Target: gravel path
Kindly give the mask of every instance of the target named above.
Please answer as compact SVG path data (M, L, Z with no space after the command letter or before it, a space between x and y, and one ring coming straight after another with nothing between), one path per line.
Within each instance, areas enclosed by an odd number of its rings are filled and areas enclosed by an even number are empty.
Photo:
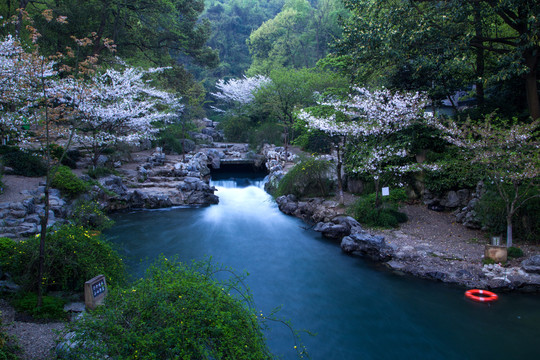
M24 360L46 360L55 358L53 351L58 337L58 333L64 329L65 324L61 322L41 323L35 323L15 321L15 310L9 305L7 301L0 299L0 310L2 314L2 321L8 334L16 338L23 352L21 358Z

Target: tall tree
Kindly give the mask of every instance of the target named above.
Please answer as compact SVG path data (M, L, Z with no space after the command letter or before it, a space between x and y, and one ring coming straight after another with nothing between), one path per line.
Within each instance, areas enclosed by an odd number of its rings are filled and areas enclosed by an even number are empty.
M433 96L443 98L457 89L476 84L478 100L483 101L485 85L520 77L524 79L528 111L531 117L536 118L540 115L537 86L538 76L538 59L540 48L538 41L540 12L538 2L533 0L520 1L516 0L499 1L491 0L452 0L436 2L420 0L384 0L380 1L358 0L345 0L345 4L354 15L344 23L344 36L336 43L338 54L345 56L355 79L376 81L385 80L384 84L403 89L417 88L430 91Z
M53 54L71 44L71 36L82 38L89 36L93 39L93 46L88 48L88 55L100 55L105 48L101 39L110 39L117 45L118 55L125 59L129 58L148 63L163 65L171 65L171 59L185 58L200 64L216 66L218 59L217 53L206 45L210 32L210 24L206 21L200 21L199 17L204 9L204 0L187 1L183 0L157 0L153 1L139 0L128 1L120 0L90 0L86 1L72 0L21 0L30 14L36 20L36 25L44 36L39 40L43 51ZM70 24L61 27L43 20L38 15L45 9L52 9L55 16L60 15L67 16Z

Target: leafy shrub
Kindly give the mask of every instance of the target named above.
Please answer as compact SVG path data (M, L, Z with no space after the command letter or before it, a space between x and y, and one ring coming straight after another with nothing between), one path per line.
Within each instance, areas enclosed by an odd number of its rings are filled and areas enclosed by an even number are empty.
M224 131L224 135L227 141L236 142L248 142L250 134L253 130L253 128L250 118L245 116L228 117L221 125Z
M263 146L265 143L270 144L274 144L278 145L282 143L282 127L276 123L266 122L261 125L257 128L253 129L249 134L248 141L251 147L255 149Z
M20 346L18 344L15 338L7 334L4 328L4 324L2 322L2 315L0 311L0 360L19 360L21 355L22 355Z
M279 196L291 194L299 197L310 196L326 196L330 193L332 183L328 176L332 166L328 161L311 157L309 158L303 158L292 168L288 172L280 181L274 196Z
M506 213L506 207L505 202L493 187L489 185L487 190L475 207L475 210L482 225L488 229L493 234L505 234L507 229ZM514 215L512 220L514 241L535 242L537 243L540 238L540 198L533 198L520 207ZM534 191L538 194L538 189Z
M13 170L14 174L29 177L40 177L46 175L47 169L45 164L41 156L37 154L30 153L26 151L18 150L4 154L2 159L5 166L10 166Z
M130 287L125 289L111 289L106 300L106 305L88 314L79 321L70 323L70 330L74 331L73 346L69 351L71 358L101 359L105 358L126 359L130 358L153 359L270 359L271 355L265 343L261 330L260 319L251 307L229 294L240 287L239 280L233 281L219 282L211 276L220 270L207 262L195 263L189 266L174 260L161 259L147 271L145 278L137 281ZM241 296L250 296L242 291Z
M87 191L88 185L74 174L69 167L65 166L60 166L57 170L52 181L52 186L60 190L64 194L70 197L74 197L78 195Z
M515 247L510 247L508 248L507 249L507 254L508 258L519 258L524 256L523 250L521 248Z
M42 296L42 306L39 308L36 307L37 301L37 294L32 292L24 292L14 298L12 302L16 310L30 315L35 319L58 320L66 320L68 314L63 310L66 301L60 298L51 296Z
M376 200L376 195L373 193L359 198L348 210L348 211L356 220L365 225L372 227L379 227L386 228L397 227L399 223L407 222L408 218L406 214L398 211L398 204L403 201L407 200L406 190L402 189L395 189L390 191L390 195L386 197L383 197L383 205L377 208L375 204Z
M125 274L122 260L111 244L96 232L91 231L80 226L64 225L56 231L48 234L45 243L45 251L46 261L44 265L44 275L42 281L44 288L48 290L83 291L84 282L100 274L106 275L107 281L111 286L121 284L124 280ZM16 281L28 290L33 290L37 288L37 282L39 251L39 236L21 241L14 244L13 253L3 264L4 269L10 272Z
M50 145L50 151L51 157L57 160L61 159L61 164L67 166L72 169L74 169L77 167L76 162L80 159L81 155L79 150L75 149L70 150L66 151L64 156L64 147L54 143Z
M479 181L484 179L484 172L480 164L472 164L464 158L463 153L454 148L448 148L448 151L442 154L428 153L428 161L440 164L440 170L432 171L426 171L424 181L425 187L430 191L436 193L441 193L445 191L467 188L475 188Z
M5 237L1 237L0 240L0 266L8 259L13 255L16 242L12 239Z
M166 127L161 130L158 135L156 140L156 144L161 147L162 147L163 151L167 153L174 152L178 154L183 154L183 144L182 139L187 138L185 139L190 139L188 132L197 130L194 124L189 122L184 125L184 129L182 128L182 124L173 124Z
M71 220L75 225L94 230L102 231L111 227L114 223L100 208L98 204L94 201L88 201L80 200L75 203L71 218Z

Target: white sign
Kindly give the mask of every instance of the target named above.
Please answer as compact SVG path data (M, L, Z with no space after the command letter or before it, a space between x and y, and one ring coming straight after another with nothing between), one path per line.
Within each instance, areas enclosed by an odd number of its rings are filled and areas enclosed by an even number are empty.
M383 187L382 190L382 196L389 196L389 187Z

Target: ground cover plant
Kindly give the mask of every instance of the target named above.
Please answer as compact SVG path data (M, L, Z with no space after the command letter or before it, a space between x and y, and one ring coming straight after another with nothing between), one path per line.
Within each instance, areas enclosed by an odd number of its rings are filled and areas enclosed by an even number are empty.
M44 289L49 291L58 290L78 292L83 290L84 282L100 274L106 275L108 285L114 286L122 283L125 278L124 266L122 260L110 243L97 232L86 229L81 226L65 225L55 231L49 232L45 244L45 252L47 259L43 270L42 285ZM34 290L38 287L37 280L40 235L18 242L2 239L2 269L10 273L16 282L28 290Z
M79 321L69 324L70 331L74 331L73 346L67 351L70 358L100 359L104 358L127 359L139 358L147 359L270 359L271 355L265 343L261 330L260 317L250 306L250 296L243 290L240 278L233 276L230 281L217 281L215 275L223 270L211 265L208 261L186 265L175 259L169 259L162 257L148 269L144 278L138 280L129 287L112 289L109 293L105 305L86 315Z
M279 182L275 194L277 196L292 194L299 197L310 196L328 196L332 188L329 174L332 164L325 160L312 157L303 158L291 169L287 173Z
M399 223L406 222L408 219L405 213L399 212L398 208L400 203L407 200L407 196L404 189L396 189L390 191L390 195L382 198L382 205L378 207L376 205L376 196L374 193L362 196L348 209L348 212L358 221L362 224L371 227L377 227L388 228L397 227Z

